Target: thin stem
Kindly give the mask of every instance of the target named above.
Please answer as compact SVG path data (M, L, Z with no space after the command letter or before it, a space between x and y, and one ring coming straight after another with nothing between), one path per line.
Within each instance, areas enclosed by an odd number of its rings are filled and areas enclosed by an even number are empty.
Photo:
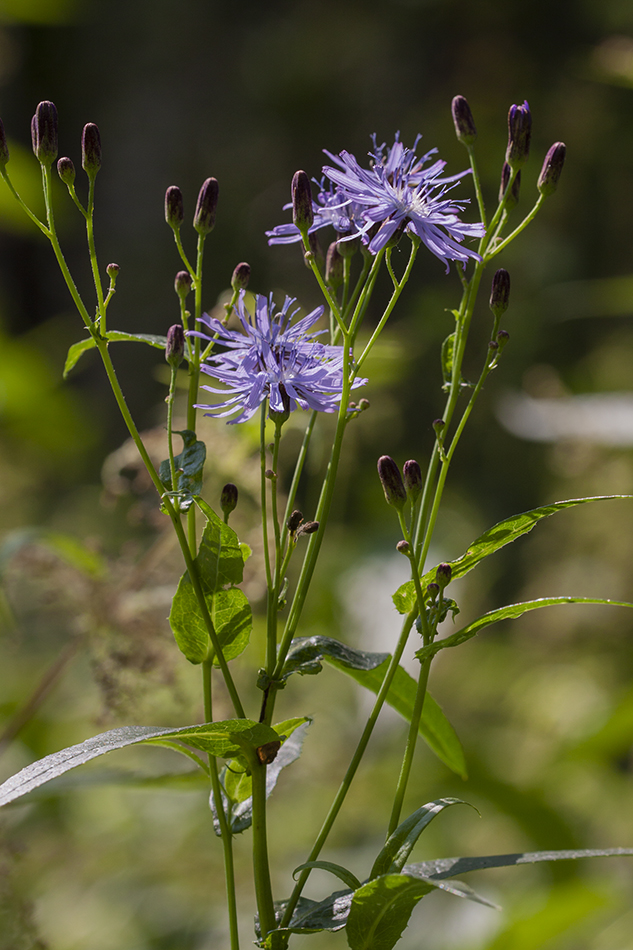
M308 449L317 418L318 413L315 409L311 414L305 431L303 440L297 460L288 496L283 522L285 526L293 509L300 480L307 455Z
M482 189L475 158L474 145L466 145L473 176L473 180L481 221L485 228L486 224L486 215L485 206Z
M251 768L252 780L252 815L254 879L259 917L260 930L263 938L271 931L276 928L276 922L270 874L267 841L266 816L266 766L254 755L249 764Z
M9 188L11 192L24 211L31 220L47 238L51 239L51 232L46 226L28 207L18 193L11 180L5 166L0 167L0 174Z
M266 460L266 438L265 434L266 424L267 400L262 401L260 413L260 487L264 557L267 585L269 591L272 587L272 576L268 535L267 494L267 482L266 473L267 469Z
M307 231L301 235L305 251L305 259L312 271L327 302L336 320L340 330L345 335L346 329L341 317L341 313L339 307L326 284L316 262L314 254L310 247Z
M195 280L196 276L196 270L194 270L188 259L183 247L179 229L174 229L174 237L180 257L191 277Z
M200 337L195 336L191 358L188 365L189 381L187 404L187 429L196 432L196 425L197 411L195 405L198 393L200 372ZM202 307L202 277L205 234L198 234L196 268L194 276L194 289L195 293L194 308L194 328L197 329ZM187 532L190 550L194 555L197 549L196 526L196 515L194 506L190 507L187 516ZM174 232L177 237L177 244L181 250L179 232Z
M411 718L405 750L388 828L387 838L393 833L399 824L400 816L413 761L423 709L430 667L431 658L427 657L422 663L416 691L414 706Z
M533 208L516 229L501 242L485 254L485 261L488 262L505 248L510 242L514 240L535 217L545 199L545 195L540 195Z
M174 493L178 490L178 485L176 477L176 469L173 445L172 419L177 373L177 366L171 365L171 375L169 391L167 399L167 422L168 450L170 471L171 483L171 488Z
M94 201L95 179L92 175L89 180L89 189L88 206L86 216L86 227L89 250L90 261L97 298L100 321L99 323L101 335L106 336L106 309L101 278L99 271L94 235Z

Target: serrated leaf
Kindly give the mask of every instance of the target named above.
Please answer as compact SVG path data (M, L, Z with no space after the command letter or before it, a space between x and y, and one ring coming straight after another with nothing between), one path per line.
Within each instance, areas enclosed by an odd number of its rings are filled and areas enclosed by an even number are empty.
M166 337L157 335L139 333L137 334L113 330L106 333L106 339L110 342L126 341L135 342L142 342L158 348L165 349L166 345ZM84 352L96 347L96 342L93 336L73 344L69 349L64 367L63 376L65 377L76 364Z
M616 495L594 496L557 502L521 513L502 520L476 539L461 557L449 563L452 570L452 580L462 577L474 568L482 560L531 531L539 521L563 510L583 504L606 500L631 499L633 495L620 494ZM413 581L408 581L399 588L393 596L394 603L399 612L407 613L416 605ZM435 580L436 566L421 577L422 589ZM401 606L408 607L401 611Z
M422 832L438 814L446 808L456 804L469 804L459 799L453 798L442 798L428 803L418 809L400 824L388 839L375 861L370 874L370 881L382 875L401 872L410 853Z
M440 880L475 871L492 868L518 866L528 864L565 860L575 860L587 858L602 857L633 856L633 848L613 848L611 849L587 849L529 852L475 857L453 857L417 863L405 866L405 872L419 874L429 879Z
M477 635L480 631L493 624L507 619L516 619L526 612L544 607L569 605L570 604L586 604L627 607L632 608L633 603L615 601L607 599L576 597L563 597L541 598L531 601L508 605L489 612L478 618L470 624L446 638L432 643L416 652L416 656L421 660L428 656L433 656L441 650L459 645Z
M391 950L401 937L416 903L433 889L433 885L429 882L402 874L388 874L368 882L354 893L347 922L346 932L349 947L353 950Z
M239 755L245 742L255 748L277 739L277 734L270 726L247 719L231 720L178 728L133 726L114 729L47 756L31 764L5 781L0 787L0 806L8 803L62 774L99 756L134 744L172 737L193 747L219 757L229 757Z
M463 778L467 778L467 769L463 749L457 734L440 707L427 691L425 698L419 729L419 734L438 758L454 772ZM402 667L398 667L385 701L409 722L413 711L417 687L416 682ZM351 677L361 685L377 694L380 689L390 661L390 656L380 665L367 671L359 670L341 664L329 657L324 657L334 666Z
M310 675L319 673L322 669L321 661L325 659L346 669L371 670L383 663L390 654L380 653L370 653L352 648L332 638L319 635L294 639L291 644L283 670L281 678L285 681L292 673L296 672L302 675Z
M333 874L339 878L343 883L353 890L355 890L361 886L360 882L350 870L342 866L332 862L316 860L304 863L293 870L293 879L296 879L297 872L307 869L314 869L323 870Z
M223 773L224 787L231 800L230 816L226 796L222 796L226 814L232 833L237 834L247 829L252 824L252 779L238 762L228 762L227 770ZM310 722L304 716L282 722L272 727L278 737L287 736L276 757L266 770L266 798L270 797L282 770L293 762L300 756L304 739ZM221 835L213 794L210 795L210 803L216 835ZM229 767L236 772L228 771Z
M177 484L174 489L171 483L171 472L169 459L162 461L159 467L159 478L168 491L177 491L186 493L190 496L197 494L201 491L203 480L203 470L206 458L206 447L205 443L196 439L196 434L191 430L184 430L173 433L180 435L183 441L184 448L180 454L174 457ZM194 500L190 497L181 500L180 505L181 510L186 511Z

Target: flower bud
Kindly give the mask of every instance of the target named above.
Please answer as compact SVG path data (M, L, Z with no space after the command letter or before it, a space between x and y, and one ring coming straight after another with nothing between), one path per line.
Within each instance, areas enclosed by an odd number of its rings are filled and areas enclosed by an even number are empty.
M427 593L432 600L434 600L440 592L440 587L436 582L432 582L427 586L426 591Z
M50 166L57 156L58 152L58 126L57 111L55 105L49 101L43 101L38 104L31 128L32 134L33 150L40 163L45 166Z
M532 119L527 101L526 99L522 105L511 105L508 116L508 143L506 153L506 160L512 169L519 169L528 158L530 145Z
M303 519L303 515L301 511L295 509L291 514L288 520L286 525L288 530L293 535L299 527Z
M232 275L231 282L232 289L235 291L246 289L249 282L251 272L251 268L249 264L245 262L240 262L235 268Z
M519 170L515 177L509 194L506 199L505 206L505 210L509 212L515 208L518 203L520 191L521 173ZM499 202L501 202L506 194L512 171L507 162L504 162L500 184L499 197Z
M102 159L100 134L97 125L93 123L87 123L84 127L82 135L82 166L90 179L94 179L101 167Z
M461 142L466 146L472 145L475 141L477 137L477 132L473 117L468 103L464 96L459 95L453 98L451 105L452 114L457 138Z
M360 237L355 237L348 240L339 240L338 245L338 251L341 257L346 258L352 258L358 250L360 246Z
M226 516L232 512L236 507L238 500L238 490L234 483L226 483L222 489L220 499L220 505L224 515Z
M401 510L404 506L407 500L407 494L398 467L392 458L386 455L379 458L377 465L379 475L382 485L387 503Z
M548 151L546 156L538 179L537 186L539 191L543 196L548 197L556 191L565 160L566 150L565 144L561 142L557 142L552 145Z
M4 128L1 118L0 120L0 167L4 168L4 166L9 162L9 151Z
M445 562L439 564L436 570L436 582L442 591L450 582L452 577L452 568L450 564Z
M179 230L184 218L184 210L182 192L178 186L169 186L166 191L165 196L165 219L169 226L175 231Z
M310 521L302 524L297 530L296 534L297 538L302 535L309 535L314 533L318 530L319 526L319 522L315 521Z
M199 192L193 223L194 228L199 234L204 235L208 234L214 227L218 200L219 187L216 178L210 177L205 180Z
M57 169L60 179L68 186L72 186L75 180L76 174L74 164L69 157L61 157L57 163Z
M295 173L292 182L292 192L293 222L302 234L305 234L313 224L312 192L310 182L307 175L304 170L300 170Z
M358 409L362 412L367 410L370 406L370 402L366 398L363 398L359 401L358 405Z
M175 277L174 286L176 294L184 301L191 290L193 282L191 276L188 272L183 270L178 272Z
M165 354L165 358L169 365L175 368L179 366L182 361L185 350L185 338L183 328L179 323L170 327L167 334L167 340Z
M507 309L509 301L510 285L510 277L507 270L500 268L495 273L492 281L489 305L494 316L498 319Z
M415 502L422 489L422 475L419 463L415 460L408 460L403 467L404 484L411 501Z
M401 554L406 555L410 553L411 548L409 542L403 539L397 543L396 548Z
M446 425L445 420L441 418L433 420L432 427L436 434L437 438L441 440L443 431Z
M326 283L335 291L340 287L343 281L344 273L343 259L339 252L337 243L333 242L328 249L326 259L326 268L325 275Z
M508 332L504 330L500 330L497 334L497 340L499 347L499 352L501 352L507 344L509 342L510 336Z
M109 263L106 268L106 273L110 280L112 286L113 288L117 278L120 271L120 266L115 263Z

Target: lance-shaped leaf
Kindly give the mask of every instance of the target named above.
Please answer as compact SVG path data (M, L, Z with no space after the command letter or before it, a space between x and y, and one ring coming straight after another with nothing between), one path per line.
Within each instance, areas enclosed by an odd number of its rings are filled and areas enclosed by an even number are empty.
M446 808L456 804L469 804L457 798L442 798L428 803L419 808L400 824L388 839L375 861L370 874L370 881L382 875L400 872L404 866L409 855L422 832L435 817Z
M307 901L302 905L300 901L293 913L289 927L278 930L280 934L298 933L312 933L320 931L338 931L345 927L354 894L354 890L348 888L333 893L320 902ZM280 922L284 915L287 905L286 901L276 902L277 919Z
M351 871L343 866L329 861L316 860L307 862L294 869L292 877L296 880L297 873L306 869L312 869L323 870L333 874L337 877L352 890L358 889L362 884Z
M633 856L633 848L613 848L609 849L586 849L530 852L474 857L452 857L406 865L403 870L407 873L420 874L429 879L440 880L469 872L493 868L518 866L535 863L603 857Z
M559 606L574 604L587 604L626 607L633 608L633 603L615 601L607 599L566 596L562 597L542 598L534 600L505 606L489 612L478 618L470 624L450 636L422 648L415 654L420 660L434 655L443 649L456 646L476 636L480 631L493 624L507 619L516 619L526 612L544 607Z
M366 652L352 648L330 637L316 635L310 637L294 639L291 644L281 677L285 681L291 674L296 672L302 675L310 675L319 673L322 669L322 660L325 659L339 667L366 671L374 669L389 658L389 654Z
M565 509L592 502L619 499L632 499L633 495L606 495L567 500L536 508L507 518L495 525L475 540L461 557L450 563L453 581L469 572L482 560L531 531L539 521ZM417 605L413 581L408 581L399 588L392 597L397 610L401 613L408 613ZM435 579L435 567L422 576L421 583L423 589Z
M244 832L252 823L252 778L238 761L231 761L221 775L224 788L222 795L225 812L232 834ZM273 728L278 737L287 736L272 763L267 766L266 775L266 798L270 797L282 770L296 760L300 756L304 739L311 720L302 717L277 724ZM210 795L210 803L216 836L222 836L213 794Z
M138 333L140 334L129 333L121 331L111 330L106 333L106 339L110 342L126 341L135 342L141 342L164 350L166 346L166 337L157 335ZM68 351L63 373L64 379L81 357L87 351L96 347L96 340L92 337L79 341L71 346Z
M267 725L246 719L230 720L177 728L132 726L114 729L47 756L33 763L11 777L0 786L0 805L7 804L72 769L102 755L130 745L171 737L202 751L220 757L231 757L240 755L245 742L255 749L278 739L277 733Z
M176 474L176 486L171 485L171 472L169 459L161 461L158 473L161 481L168 491L176 491L185 493L186 497L180 499L180 509L184 511L188 509L193 502L192 495L198 494L202 488L204 463L206 459L206 448L205 443L196 439L196 434L191 430L184 430L174 433L181 436L184 446L182 452L174 458Z

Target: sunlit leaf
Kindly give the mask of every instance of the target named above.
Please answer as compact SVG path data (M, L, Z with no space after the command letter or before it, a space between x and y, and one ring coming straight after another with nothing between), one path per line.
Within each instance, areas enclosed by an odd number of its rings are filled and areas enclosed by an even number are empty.
M319 673L322 669L321 661L325 659L340 667L361 670L371 670L383 663L390 655L385 653L371 653L352 648L332 638L319 635L315 635L310 637L294 639L291 644L283 670L281 679L285 680L293 673L297 672L302 675Z
M347 939L350 950L391 950L401 937L416 903L434 889L431 883L402 874L388 874L370 881L354 893L347 922Z
M164 350L166 346L166 337L158 335L138 333L130 333L122 331L111 330L106 332L106 339L110 342L141 342ZM77 363L81 356L87 351L96 347L96 342L93 337L89 337L74 344L69 348L63 372L64 378Z
M633 848L613 848L611 849L585 849L529 852L475 857L453 857L417 863L405 866L404 870L410 873L418 873L430 879L439 880L475 871L492 868L516 866L546 862L602 857L633 856Z
M348 869L332 862L316 860L304 863L293 870L293 878L296 879L297 873L305 869L314 869L323 870L333 874L339 878L343 883L353 890L359 888L361 884L354 874Z
M176 486L172 488L171 479L171 471L169 459L165 460L160 463L158 474L163 485L170 491L178 491L190 496L180 500L180 509L184 511L193 503L192 495L198 494L202 490L203 470L206 458L206 447L205 443L196 439L196 434L191 430L183 430L175 433L181 436L184 447L181 453L174 457L174 465L176 473Z

